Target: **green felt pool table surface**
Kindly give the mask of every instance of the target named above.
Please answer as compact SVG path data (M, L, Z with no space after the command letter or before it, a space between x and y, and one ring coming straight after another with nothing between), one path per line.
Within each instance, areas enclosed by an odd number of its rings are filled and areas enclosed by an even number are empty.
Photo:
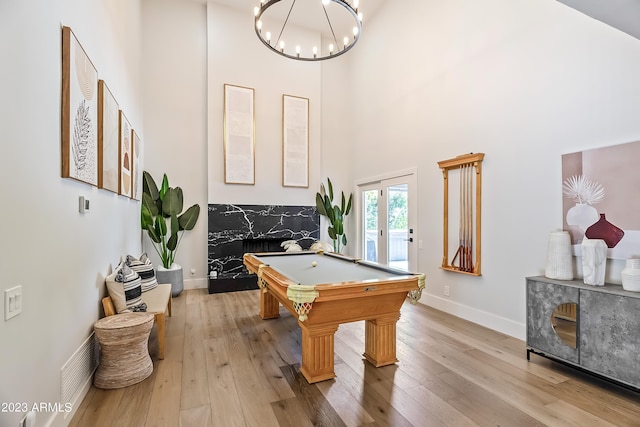
M321 254L310 252L300 252L298 253L274 253L273 255L261 254L254 256L259 260L297 284L309 286L323 284L340 284L346 282L359 282L379 280L388 280L411 273L388 269L360 262L356 263L355 260L336 257L326 254ZM315 262L315 267L311 264Z

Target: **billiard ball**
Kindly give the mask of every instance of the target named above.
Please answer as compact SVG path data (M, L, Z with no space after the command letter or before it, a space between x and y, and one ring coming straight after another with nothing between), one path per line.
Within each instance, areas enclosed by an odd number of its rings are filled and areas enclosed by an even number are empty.
M311 263L312 267L316 267L317 265L317 263L318 262L314 261Z

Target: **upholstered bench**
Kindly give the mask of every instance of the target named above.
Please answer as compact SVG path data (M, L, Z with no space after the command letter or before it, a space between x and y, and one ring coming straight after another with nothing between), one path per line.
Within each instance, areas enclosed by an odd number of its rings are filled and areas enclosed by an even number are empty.
M152 313L154 316L154 321L157 327L158 347L158 355L159 359L164 359L165 347L165 312L168 312L168 315L171 316L171 284L158 284L158 286L148 291L142 293L141 299L147 305L147 313ZM117 314L112 300L110 296L107 296L102 299L103 308L106 316L111 316Z

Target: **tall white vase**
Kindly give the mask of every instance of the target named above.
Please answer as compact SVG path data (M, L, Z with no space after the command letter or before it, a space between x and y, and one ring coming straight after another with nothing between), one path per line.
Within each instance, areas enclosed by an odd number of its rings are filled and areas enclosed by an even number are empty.
M548 242L548 248L547 261L545 269L545 275L547 278L561 280L573 280L573 274L572 255L570 234L566 231L555 231L550 234Z
M635 258L626 260L625 269L623 269L621 273L621 277L623 289L629 291L640 292L640 259Z
M603 239L589 239L585 237L582 242L582 256L583 278L584 283L588 285L601 286L605 284L606 261L607 245Z

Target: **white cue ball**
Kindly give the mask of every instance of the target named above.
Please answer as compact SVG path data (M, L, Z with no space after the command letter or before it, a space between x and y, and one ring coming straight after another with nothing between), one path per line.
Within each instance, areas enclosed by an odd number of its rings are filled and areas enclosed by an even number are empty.
M317 263L318 262L314 261L311 263L312 267L316 267L317 265Z

